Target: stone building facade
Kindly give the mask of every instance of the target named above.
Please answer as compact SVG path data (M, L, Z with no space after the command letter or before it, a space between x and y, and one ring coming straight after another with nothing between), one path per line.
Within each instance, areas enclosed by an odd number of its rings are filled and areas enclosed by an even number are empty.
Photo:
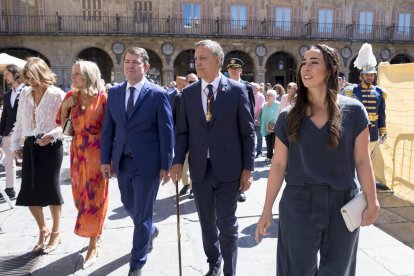
M96 61L106 82L119 82L123 80L122 55L127 47L139 46L149 50L151 68L148 77L163 85L178 76L195 71L193 58L195 42L207 38L219 41L227 57L238 57L245 61L244 78L251 81L287 84L296 80L296 70L304 52L312 44L325 43L337 49L341 57L341 72L352 81L357 81L358 73L352 66L362 44L368 42L372 44L378 62L404 63L414 61L414 24L414 0L377 0L367 1L345 0L256 0L158 0L152 1L130 0L82 0L64 1L42 0L0 0L0 51L24 58L31 55L36 55L46 59L58 77L58 84L69 85L72 64L79 58Z

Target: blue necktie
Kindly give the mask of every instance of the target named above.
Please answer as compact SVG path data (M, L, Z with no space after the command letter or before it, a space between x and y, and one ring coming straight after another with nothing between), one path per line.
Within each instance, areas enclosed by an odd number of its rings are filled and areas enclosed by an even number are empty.
M130 94L128 99L127 106L127 115L128 119L130 118L133 112L134 108L134 93L136 89L135 88L135 87L130 86L132 87L129 87Z

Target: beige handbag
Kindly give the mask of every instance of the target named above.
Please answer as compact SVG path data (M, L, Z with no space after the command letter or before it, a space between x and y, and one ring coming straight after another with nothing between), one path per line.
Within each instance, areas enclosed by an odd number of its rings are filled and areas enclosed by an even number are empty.
M65 123L63 127L63 135L68 136L73 136L74 134L72 122L71 116L69 116L69 117L65 122Z
M367 201L366 200L364 192L360 192L351 200L341 208L341 213L345 222L346 225L349 231L352 232L360 226L362 222L362 214L367 205Z

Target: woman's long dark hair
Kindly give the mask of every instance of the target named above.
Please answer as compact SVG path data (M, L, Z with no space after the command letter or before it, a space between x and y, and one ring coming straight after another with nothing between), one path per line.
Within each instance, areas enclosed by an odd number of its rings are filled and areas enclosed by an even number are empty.
M324 44L320 44L314 45L311 48L320 50L322 54L328 71L328 75L326 81L328 93L327 92L329 133L329 142L327 147L332 150L336 150L339 144L339 140L341 135L341 115L340 110L336 102L337 101L339 61L338 56L334 49ZM298 83L298 87L296 100L292 110L288 113L287 118L289 133L288 137L289 141L296 141L300 138L299 135L300 128L306 115L306 110L310 103L308 99L308 90L304 85L302 81L300 71L301 71L302 63L299 67L297 76Z

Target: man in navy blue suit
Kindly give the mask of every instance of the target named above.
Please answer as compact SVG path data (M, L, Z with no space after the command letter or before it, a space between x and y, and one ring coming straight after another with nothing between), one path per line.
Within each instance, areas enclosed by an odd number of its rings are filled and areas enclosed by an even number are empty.
M197 74L200 80L183 89L180 107L180 111L175 130L175 154L170 176L175 180L181 178L183 165L187 151L189 152L189 166L196 206L200 221L202 233L203 245L209 267L208 276L221 275L221 262L224 261L223 271L225 275L236 275L238 228L236 214L238 192L248 190L252 182L252 172L254 168L254 156L255 138L253 118L250 112L250 107L245 85L226 78L220 72L224 58L223 50L217 42L209 40L204 40L197 43L195 47L195 62Z
M127 50L124 56L124 73L127 81L113 87L109 91L101 143L101 169L104 176L108 178L116 174L121 195L121 201L134 223L133 247L131 252L130 269L129 276L141 275L141 270L147 259L147 255L152 249L152 241L158 234L158 229L152 224L153 208L160 182L166 183L169 179L168 171L172 163L173 137L173 127L172 114L167 93L160 87L148 81L145 76L150 67L148 54L144 48L133 47Z

